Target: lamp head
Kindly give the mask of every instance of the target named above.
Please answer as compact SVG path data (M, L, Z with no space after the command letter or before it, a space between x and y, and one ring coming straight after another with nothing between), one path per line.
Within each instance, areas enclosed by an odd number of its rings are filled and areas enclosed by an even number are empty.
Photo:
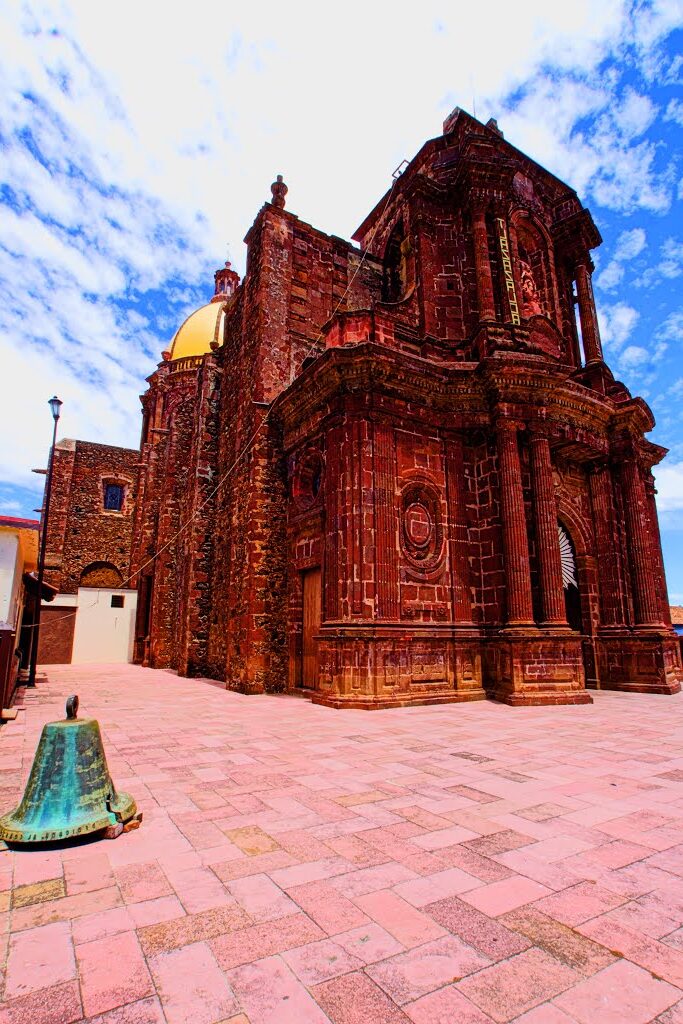
M60 414L60 409L63 403L57 396L53 396L48 402L49 406L50 406L53 418L56 422L59 418Z

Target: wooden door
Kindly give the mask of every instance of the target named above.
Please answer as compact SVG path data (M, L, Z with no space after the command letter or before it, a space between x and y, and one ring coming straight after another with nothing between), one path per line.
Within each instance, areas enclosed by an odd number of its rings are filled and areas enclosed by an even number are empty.
M321 568L314 568L303 573L303 627L302 650L302 687L316 689L318 680L318 643L315 638L319 632L321 621Z

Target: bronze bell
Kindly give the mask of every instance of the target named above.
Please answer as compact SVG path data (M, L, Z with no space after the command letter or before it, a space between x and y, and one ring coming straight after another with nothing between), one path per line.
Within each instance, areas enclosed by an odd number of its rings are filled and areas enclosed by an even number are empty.
M74 695L66 701L66 720L49 723L44 726L23 798L16 809L0 818L0 839L10 843L35 843L65 839L105 830L104 837L111 838L139 825L142 815L136 815L136 802L127 794L117 792L110 777L98 722L94 719L77 719L78 697Z

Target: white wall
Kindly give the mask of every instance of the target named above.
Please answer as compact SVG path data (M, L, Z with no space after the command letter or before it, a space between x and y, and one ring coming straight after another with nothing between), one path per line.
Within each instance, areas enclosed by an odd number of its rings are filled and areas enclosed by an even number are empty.
M137 591L129 590L78 588L78 609L75 626L72 663L98 663L131 662L133 654L134 629L137 600ZM123 596L124 608L112 607L111 598Z
M0 536L0 622L6 622L12 626L16 626L19 592L22 579L22 569L19 536L15 533L1 531Z

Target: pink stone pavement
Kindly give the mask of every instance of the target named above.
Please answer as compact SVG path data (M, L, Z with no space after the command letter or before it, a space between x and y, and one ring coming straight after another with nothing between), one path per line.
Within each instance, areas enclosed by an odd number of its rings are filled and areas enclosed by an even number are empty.
M129 666L51 666L47 683L28 693L18 719L0 729L0 811L11 809L21 794L43 723L62 716L65 696L78 692L82 715L99 718L115 784L133 795L144 815L143 827L118 839L26 852L0 851L0 902L4 969L0 1024L469 1024L683 1024L683 698L597 692L593 706L517 709L485 702L369 712L329 710L292 697L247 697L226 692L215 684Z

